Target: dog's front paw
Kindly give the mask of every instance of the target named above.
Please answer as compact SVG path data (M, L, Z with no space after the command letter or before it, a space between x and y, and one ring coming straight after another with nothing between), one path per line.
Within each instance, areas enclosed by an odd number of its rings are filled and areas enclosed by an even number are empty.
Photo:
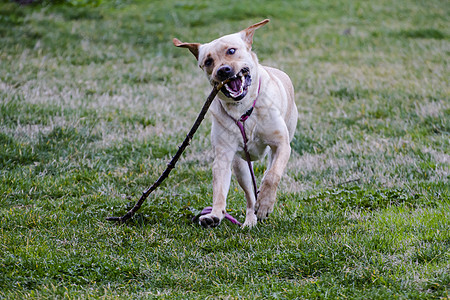
M206 214L208 215L204 215L199 218L199 223L202 227L207 228L217 227L220 224L221 220L220 218L212 214Z
M251 213L247 213L245 221L243 225L242 224L243 229L245 227L251 228L257 225L257 217L252 211Z
M273 212L274 203L269 201L257 201L256 206L255 204L256 210L256 215L259 220L261 220L266 219L269 215L269 214Z

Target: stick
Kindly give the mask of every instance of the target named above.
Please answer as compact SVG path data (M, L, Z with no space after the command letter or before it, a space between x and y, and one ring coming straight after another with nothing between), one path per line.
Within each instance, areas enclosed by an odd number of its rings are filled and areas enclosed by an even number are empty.
M143 193L139 200L134 206L134 207L121 217L107 217L106 220L118 222L123 223L132 217L140 208L144 202L148 197L168 176L174 167L181 155L189 144L198 128L203 120L211 104L215 97L222 87L226 82L216 83L206 101L194 124L176 153L168 164L166 168L159 178L154 182L152 186Z

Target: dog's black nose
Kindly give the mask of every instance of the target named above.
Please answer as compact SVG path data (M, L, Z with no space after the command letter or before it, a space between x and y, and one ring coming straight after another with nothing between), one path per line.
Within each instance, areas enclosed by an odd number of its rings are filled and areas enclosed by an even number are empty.
M228 65L222 65L217 71L217 75L218 79L222 81L227 79L234 75L234 71L232 67Z

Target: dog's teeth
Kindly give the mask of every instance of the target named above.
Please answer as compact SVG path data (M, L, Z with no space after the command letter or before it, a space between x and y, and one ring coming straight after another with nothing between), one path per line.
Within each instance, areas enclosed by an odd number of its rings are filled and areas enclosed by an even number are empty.
M243 94L245 86L245 76L241 74L242 72L239 73L232 77L232 79L237 79L238 77L241 81L241 83L240 90L237 92L233 91L229 86L228 84L225 84L225 87L228 92L229 92L231 97L236 98Z

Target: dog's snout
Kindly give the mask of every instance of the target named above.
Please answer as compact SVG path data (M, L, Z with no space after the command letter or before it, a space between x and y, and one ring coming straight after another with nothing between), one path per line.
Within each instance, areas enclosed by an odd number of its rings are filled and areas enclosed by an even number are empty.
M222 65L217 71L217 76L219 80L223 80L222 81L227 79L234 75L234 71L232 67L228 65Z

